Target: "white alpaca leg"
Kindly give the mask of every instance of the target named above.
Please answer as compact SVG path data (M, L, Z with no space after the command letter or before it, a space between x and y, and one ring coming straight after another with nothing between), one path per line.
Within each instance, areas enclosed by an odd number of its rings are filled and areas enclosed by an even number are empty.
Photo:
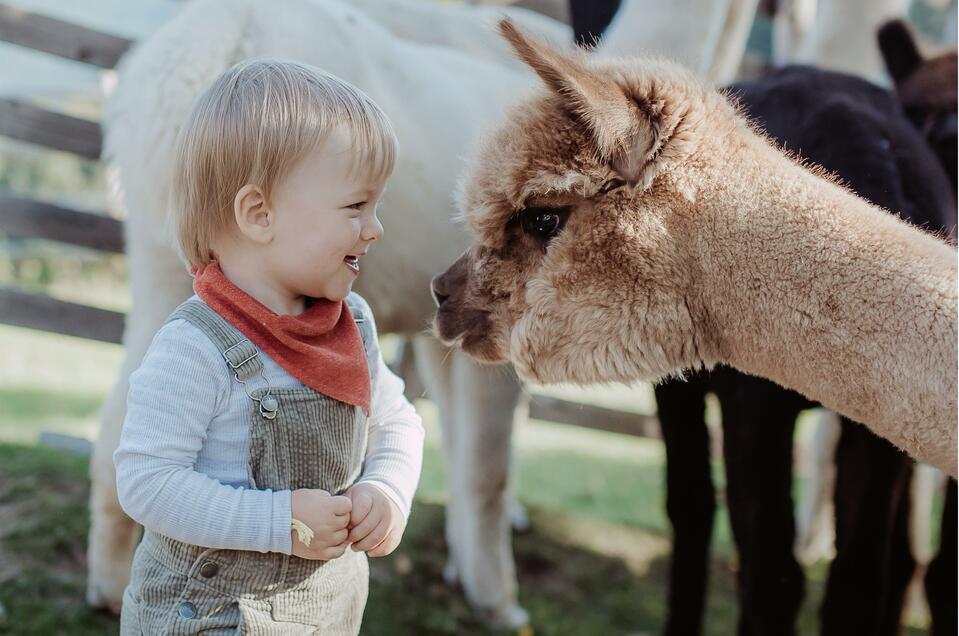
M139 526L122 511L118 502L112 454L118 443L125 413L128 377L139 365L155 333L169 313L190 294L189 279L184 268L170 248L163 246L141 247L131 236L131 283L134 301L133 308L127 319L124 337L125 357L119 377L101 413L101 424L91 460L91 489L90 502L91 526L88 538L88 567L87 600L90 605L119 613L123 591L128 582L133 552L139 539Z
M754 21L759 0L731 0L728 8L723 27L719 35L706 77L718 86L723 86L735 81L740 66L745 52L749 34Z
M91 519L87 550L88 570L86 599L91 606L119 613L123 591L129 581L130 563L139 538L139 526L122 511L117 500L112 454L117 445L125 411L128 371L136 366L150 340L147 335L134 362L134 349L137 345L131 336L122 374L101 412L101 427L94 447L90 468L91 488L89 504Z
M937 493L942 493L946 478L940 470L926 464L918 463L915 468L910 486L910 499L911 505L909 522L911 551L918 566L907 588L904 615L921 616L928 610L923 576L930 561L934 556L938 547L931 543L931 529L933 524L939 525L941 519L933 517L933 501Z
M677 0L671 3L665 3L658 0L623 0L622 5L607 29L597 49L597 53L606 56L623 56L636 55L644 52L665 56L683 63L705 77L710 68L734 0Z
M933 501L937 493L942 491L945 480L943 473L935 467L920 463L916 465L911 484L910 537L913 555L919 564L927 565L935 553L935 548L931 543L931 530L933 522L938 525L939 520L933 518Z
M448 512L452 525L459 534L455 556L459 570L461 583L468 598L490 624L510 628L526 625L529 615L516 603L517 589L508 514L508 491L511 435L514 417L518 408L529 408L524 404L519 407L521 392L520 384L509 368L480 366L460 351L456 351L453 370L454 417L457 435L452 448L451 465L456 467L450 476L450 505Z
M795 59L801 44L809 35L815 23L817 7L817 0L780 0L772 22L773 35L772 40L772 61L774 65L779 66L787 65Z
M509 480L510 441L514 417L529 409L522 399L519 382L508 368L480 366L458 350L450 351L423 335L414 341L418 368L427 387L427 394L435 400L441 417L444 451L448 470L449 496L447 507L446 536L450 555L445 574L448 581L461 583L467 598L487 622L496 626L516 628L528 623L528 615L517 603L517 587L511 547L508 486Z
M818 409L816 418L814 438L811 446L806 469L809 475L807 486L803 490L798 507L795 550L797 558L802 564L809 564L824 558L829 558L834 555L834 527L833 500L836 477L835 454L841 430L839 415L826 409Z
M443 454L448 474L453 472L453 450L457 436L456 423L453 417L452 396L452 351L441 344L433 337L424 334L416 336L412 341L417 371L424 384L426 397L432 400L437 408L442 434ZM447 504L445 532L447 547L449 552L444 570L444 579L450 584L458 583L459 575L453 555L456 551L455 545L460 535L453 526L452 518Z

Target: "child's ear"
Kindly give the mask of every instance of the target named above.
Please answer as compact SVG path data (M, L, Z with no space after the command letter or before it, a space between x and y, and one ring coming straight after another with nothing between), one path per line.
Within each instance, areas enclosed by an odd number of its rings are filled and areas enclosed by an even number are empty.
M237 225L241 233L254 242L266 244L273 239L272 213L268 206L267 201L261 189L255 185L247 184L238 191L234 199L234 214Z

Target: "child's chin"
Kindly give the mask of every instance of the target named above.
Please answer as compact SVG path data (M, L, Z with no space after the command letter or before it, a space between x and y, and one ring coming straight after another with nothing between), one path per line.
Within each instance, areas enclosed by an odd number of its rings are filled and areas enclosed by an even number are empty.
M331 289L326 290L324 297L334 302L337 302L345 300L347 296L351 293L352 289L352 285L348 285L345 289L329 290Z

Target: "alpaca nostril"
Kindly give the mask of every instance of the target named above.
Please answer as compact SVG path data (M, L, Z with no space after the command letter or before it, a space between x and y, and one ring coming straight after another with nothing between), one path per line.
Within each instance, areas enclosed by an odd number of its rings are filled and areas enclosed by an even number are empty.
M449 298L449 294L446 294L441 291L441 281L442 275L437 275L432 279L430 287L432 296L437 307L439 307Z

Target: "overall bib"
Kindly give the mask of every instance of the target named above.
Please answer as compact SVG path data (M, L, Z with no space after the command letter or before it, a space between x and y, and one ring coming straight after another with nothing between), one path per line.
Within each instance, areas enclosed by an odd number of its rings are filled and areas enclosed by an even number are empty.
M366 554L349 549L338 559L327 561L309 560L279 553L206 548L192 545L146 530L133 560L131 583L124 594L121 622L121 635L252 634L289 635L300 634L357 635L368 594L369 575ZM367 440L367 417L360 407L341 402L307 387L279 389L268 387L247 392L252 400L248 470L249 488L279 490L304 488L323 489L336 496L352 486L361 473ZM256 346L203 302L192 298L172 313L170 320L184 318L204 332L219 349L234 380L242 384L263 373ZM347 299L367 352L372 334L371 323L362 315L360 306L351 297Z

